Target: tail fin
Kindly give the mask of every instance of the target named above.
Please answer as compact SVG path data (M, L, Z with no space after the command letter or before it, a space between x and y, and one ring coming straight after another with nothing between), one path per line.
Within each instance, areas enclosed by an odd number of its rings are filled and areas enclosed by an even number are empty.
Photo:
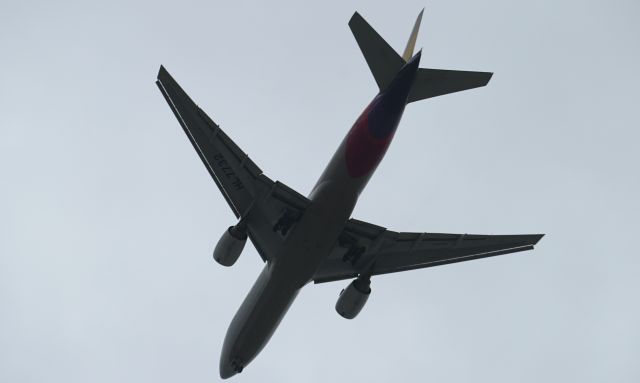
M380 90L384 90L392 81L400 70L412 57L424 9L418 15L402 57L362 18L362 16L356 11L348 23ZM485 86L492 77L492 73L486 72L478 72L443 70L421 68L418 72L408 99L411 102L469 89Z
M403 58L405 62L409 61L413 55L414 50L416 41L424 10L424 7L419 14L417 18L404 51L402 58Z

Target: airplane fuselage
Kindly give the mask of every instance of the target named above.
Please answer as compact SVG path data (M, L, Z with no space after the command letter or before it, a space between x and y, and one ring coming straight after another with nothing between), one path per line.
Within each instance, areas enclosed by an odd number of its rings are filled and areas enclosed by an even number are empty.
M318 267L330 253L352 212L362 191L385 154L402 116L416 73L420 58L419 53L405 65L390 85L376 96L360 115L328 164L309 196L310 204L288 234L282 253L267 263L234 317L225 336L220 362L220 373L223 378L227 378L241 371L265 346L300 290L306 284L311 281Z

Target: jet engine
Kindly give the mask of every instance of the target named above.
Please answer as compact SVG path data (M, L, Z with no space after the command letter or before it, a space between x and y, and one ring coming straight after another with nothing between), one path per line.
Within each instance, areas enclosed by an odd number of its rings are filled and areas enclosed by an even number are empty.
M369 276L360 276L349 284L346 289L342 290L335 306L337 312L343 317L347 319L351 319L355 318L364 306L371 292L370 284L371 282Z
M247 238L247 234L245 229L239 225L229 227L222 236L218 242L213 252L213 258L220 264L224 266L232 266L236 261L240 255L246 243Z

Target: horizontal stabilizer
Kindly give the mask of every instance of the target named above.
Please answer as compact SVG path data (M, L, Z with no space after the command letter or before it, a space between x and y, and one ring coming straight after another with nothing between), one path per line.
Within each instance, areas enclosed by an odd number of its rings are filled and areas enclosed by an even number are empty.
M456 92L486 86L494 73L488 72L461 71L420 68L418 72L412 89L408 98L408 102L412 102Z
M401 56L369 25L359 13L355 12L349 22L349 26L381 91L388 86L405 63Z

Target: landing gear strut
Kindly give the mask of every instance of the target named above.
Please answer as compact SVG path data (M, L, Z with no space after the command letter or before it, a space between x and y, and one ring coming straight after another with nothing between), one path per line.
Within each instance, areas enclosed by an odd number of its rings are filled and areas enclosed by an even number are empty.
M354 287L360 292L364 294L369 294L371 291L370 284L371 286L371 274L372 273L368 272L366 273L360 274L353 283Z

